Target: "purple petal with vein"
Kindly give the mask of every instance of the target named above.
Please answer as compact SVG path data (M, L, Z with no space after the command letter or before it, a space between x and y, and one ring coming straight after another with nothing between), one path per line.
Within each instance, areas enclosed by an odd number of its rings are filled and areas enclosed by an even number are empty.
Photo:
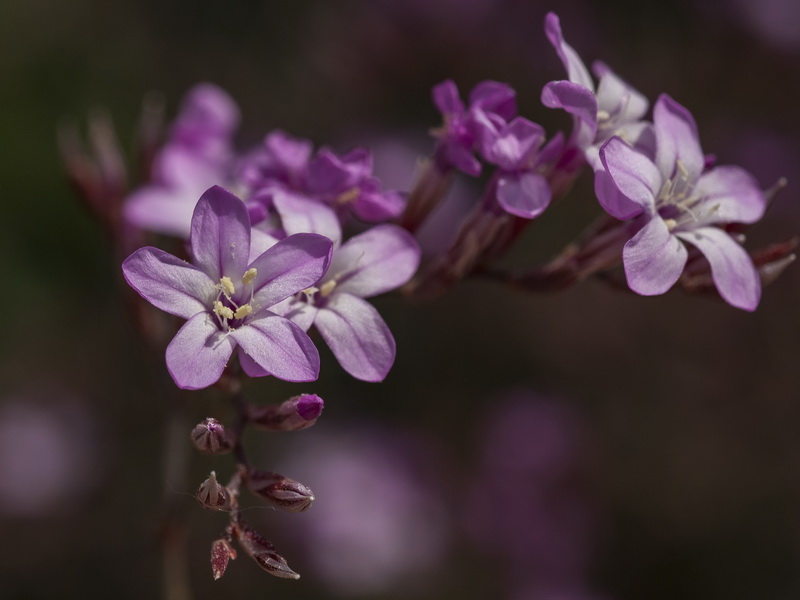
M666 94L662 94L658 99L654 107L653 116L657 144L656 157L656 163L665 178L670 178L675 174L676 164L680 161L681 166L686 172L688 181L696 181L703 169L705 160L700 146L696 123L693 117L689 111Z
M145 247L136 251L123 262L122 267L124 278L141 296L156 307L170 314L187 319L205 310L215 293L214 282L203 272L186 262L157 248Z
M677 236L697 247L707 259L711 267L712 277L716 287L723 299L734 307L749 311L755 310L760 300L761 286L759 276L748 253L725 232L715 227L702 227L689 232L676 233Z
M663 179L661 174L655 164L644 154L634 149L618 137L613 137L600 148L600 159L608 174L621 193L630 200L647 210L654 210L655 200L660 190Z
M328 238L315 234L295 234L282 240L266 251L250 264L250 268L256 268L257 272L253 284L255 292L253 300L257 310L268 308L296 293L313 285L324 275L329 265L332 251L332 243Z
M166 349L166 360L168 371L177 385L184 389L200 389L210 386L219 379L235 347L235 341L227 334L220 331L212 316L207 311L196 315L189 319L177 333Z
M623 261L628 284L631 290L643 295L656 295L664 293L671 288L681 275L687 259L687 251L683 244L671 233L663 220L659 217L654 217L623 247Z
M320 363L318 352L308 336L300 327L288 320L266 310L261 316L249 321L247 325L231 331L229 335L240 345L243 351L251 357L256 364L269 373L283 380L299 382L315 380L318 376Z
M345 292L361 297L370 297L396 288L407 282L415 273L420 261L420 249L413 236L400 227L392 225L378 225L350 239L334 253L332 263L325 280L336 278L337 284L334 293Z
M375 308L364 300L350 294L338 293L333 296L325 307L320 310L315 321L315 325L343 368L351 375L360 380L373 382L382 381L390 370L395 358L395 342L393 336Z
M195 264L216 282L224 275L235 281L239 281L246 268L250 250L250 223L246 207L238 197L218 186L214 186L205 192L198 202L192 220L190 243Z
M524 172L517 174L510 174L499 178L497 190L497 199L504 210L516 216L529 219L539 216L549 205L551 198L551 191L546 179L537 173Z
M701 219L703 223L753 223L757 221L763 216L766 206L766 201L764 195L754 178L745 170L735 166L719 166L703 174L697 182L695 191L703 200L702 204L706 211L701 211Z

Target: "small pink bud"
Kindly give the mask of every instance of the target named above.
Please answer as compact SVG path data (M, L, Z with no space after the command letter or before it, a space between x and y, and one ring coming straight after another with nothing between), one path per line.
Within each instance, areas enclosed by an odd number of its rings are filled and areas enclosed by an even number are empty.
M302 394L293 397L278 405L258 406L250 405L247 409L247 415L251 422L258 427L271 431L294 431L304 429L313 426L321 414L324 407L324 400L315 394Z
M211 561L212 573L214 580L220 579L226 570L229 560L236 558L236 552L226 539L219 539L212 543L211 552Z
M264 498L280 508L289 512L303 512L309 508L315 499L313 492L308 487L301 483L276 473L254 469L249 469L245 474L246 487L252 492Z
M196 497L201 504L206 508L213 510L228 511L233 507L233 496L231 492L217 481L215 473L212 471L209 476L201 485L196 493Z
M224 428L216 419L210 418L206 418L203 422L194 427L191 433L191 439L197 449L201 452L209 454L221 454L230 451L232 445L226 433Z

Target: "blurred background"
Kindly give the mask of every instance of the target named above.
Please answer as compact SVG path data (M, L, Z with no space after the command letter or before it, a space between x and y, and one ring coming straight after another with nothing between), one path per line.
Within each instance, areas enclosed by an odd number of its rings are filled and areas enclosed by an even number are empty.
M750 170L765 188L783 174L790 183L747 242L753 248L794 236L800 227L796 171L800 156L800 8L794 0L560 1L512 0L212 1L5 0L0 6L0 176L3 210L0 220L0 273L10 288L0 343L0 596L11 599L162 598L161 529L164 493L189 527L187 562L193 598L247 597L400 599L786 599L800 597L800 271L795 265L768 289L754 315L676 290L660 298L640 298L592 281L560 294L524 296L490 282L468 281L437 301L413 305L394 295L375 302L398 340L398 361L384 384L365 384L350 379L323 347L321 380L307 387L257 380L247 390L251 399L269 404L306 390L326 398L325 414L315 429L293 434L254 435L246 441L259 465L302 481L317 493L314 508L302 514L279 513L251 499L244 512L303 576L299 582L275 580L242 555L219 582L212 582L207 553L227 521L202 509L191 496L212 468L225 480L233 465L229 458L193 457L189 473L164 471L164 452L189 453L188 431L205 416L230 417L223 399L213 391L181 393L171 388L161 355L140 344L123 304L119 265L101 231L70 190L58 159L56 131L65 122L85 128L87 115L102 109L110 113L125 148L131 148L142 98L159 91L171 117L191 85L208 80L225 88L242 107L241 149L256 143L274 127L341 151L369 142L388 183L408 190L416 159L433 149L426 132L441 120L430 101L430 87L449 76L465 91L484 78L508 82L518 91L520 113L554 131L570 128L568 117L539 105L541 85L565 75L541 28L546 11L558 11L566 39L588 63L600 58L652 100L665 91L694 112L705 151ZM599 213L587 173L569 196L531 226L509 262L529 266L550 258ZM165 422L174 404L185 406L185 445L165 448ZM467 199L480 191L465 180L461 192Z

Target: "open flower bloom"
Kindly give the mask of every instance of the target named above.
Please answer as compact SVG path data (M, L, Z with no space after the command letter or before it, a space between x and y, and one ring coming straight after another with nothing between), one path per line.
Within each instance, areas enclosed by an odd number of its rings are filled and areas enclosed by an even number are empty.
M275 309L297 323L305 330L315 326L342 366L350 375L364 381L381 381L386 377L394 362L396 351L395 341L388 327L376 309L366 299L402 286L414 275L420 260L420 250L413 236L398 226L386 224L376 226L335 247L330 269L313 288L284 303Z
M551 108L561 108L575 117L575 129L572 140L584 153L587 161L595 170L601 167L598 157L599 146L615 134L634 146L652 146L651 123L642 120L648 108L648 102L646 98L616 75L608 66L600 62L594 63L593 70L599 81L596 89L593 79L577 52L564 41L558 17L553 13L548 13L545 23L545 30L548 38L558 54L568 74L568 81L553 81L544 86L541 98L544 105Z
M758 274L748 254L720 225L731 223L752 223L761 218L765 209L765 198L752 176L737 166L721 166L706 170L695 122L689 111L666 95L661 95L654 108L654 124L656 136L655 160L631 147L618 137L611 138L600 150L600 157L611 181L625 199L625 204L604 206L611 215L623 220L640 214L643 227L624 245L623 258L627 280L631 289L643 295L654 295L666 292L679 278L687 261L686 241L696 247L708 259L715 285L725 301L740 309L755 310L760 298L760 282Z
M168 346L166 352L167 367L176 384L183 389L200 389L217 382L236 347L243 370L250 376L270 374L287 381L314 381L319 373L319 354L306 333L294 323L272 312L270 308L318 281L327 270L332 252L331 240L316 234L299 234L287 237L257 256L251 256L251 227L246 207L240 199L216 185L203 194L196 206L191 223L190 247L193 265L154 247L141 248L125 260L122 266L126 281L143 297L159 309L187 320Z

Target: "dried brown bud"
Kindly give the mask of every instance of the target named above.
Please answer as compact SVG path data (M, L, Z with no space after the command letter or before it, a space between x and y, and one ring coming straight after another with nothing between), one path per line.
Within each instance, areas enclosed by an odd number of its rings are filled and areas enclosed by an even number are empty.
M313 493L306 485L276 473L250 468L245 474L245 484L250 491L269 501L278 507L289 512L302 512L309 509L315 498Z
M243 550L250 556L265 570L271 574L279 577L298 580L300 575L289 568L285 559L276 552L276 548L269 542L240 519L237 519L234 531Z
M206 508L213 510L228 511L233 507L233 493L219 483L216 478L215 472L212 471L209 476L201 485L196 493L196 497L201 504Z
M231 451L232 445L223 426L216 419L210 418L206 418L203 422L194 427L191 433L191 439L196 448L201 452L209 454L221 454Z
M236 552L226 539L219 539L212 543L211 552L211 560L212 574L215 581L221 578L227 567L229 560L236 558Z

